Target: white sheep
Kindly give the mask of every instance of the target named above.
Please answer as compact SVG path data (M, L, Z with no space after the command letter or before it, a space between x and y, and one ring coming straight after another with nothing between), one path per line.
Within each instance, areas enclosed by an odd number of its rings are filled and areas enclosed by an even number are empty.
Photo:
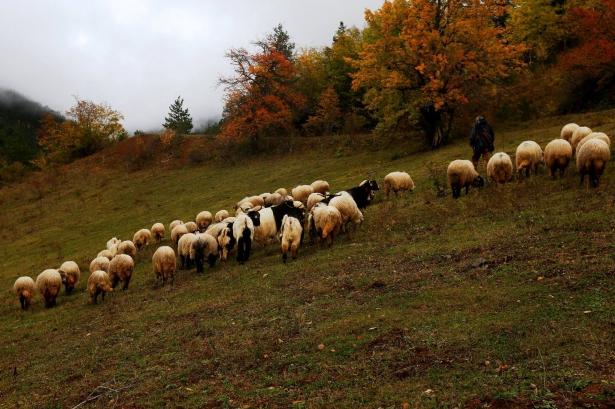
M537 174L540 164L543 163L543 152L539 144L533 141L524 141L517 147L515 159L516 170L519 175L524 174L521 172L525 171L525 176L529 177L532 170Z
M172 232L173 228L174 228L179 225L183 225L184 223L183 221L179 220L173 220L169 225L169 232Z
M561 139L563 139L569 142L571 141L573 134L579 127L580 126L575 123L569 123L564 126L561 131L560 135Z
M121 255L122 254L128 255L132 258L135 258L137 254L137 249L133 242L129 240L124 240L126 241L123 241L119 244L117 254Z
M281 248L283 262L286 263L289 250L293 260L297 258L299 248L303 233L303 228L300 221L297 218L285 215L282 221L282 224L280 232Z
M555 179L558 170L562 178L566 170L572 157L572 147L568 141L564 139L554 139L546 145L544 152L544 158L545 164L550 173L551 177Z
M480 187L484 186L484 179L476 171L472 162L468 160L454 160L449 165L447 169L447 176L449 184L452 190L452 194L453 198L459 198L461 193L461 189L465 188L467 196L470 185L471 186L476 187Z
M148 246L152 241L152 235L149 229L141 229L135 233L132 240L137 250L140 250L146 246Z
M104 257L96 257L95 259L91 261L90 266L90 272L93 272L98 270L102 270L108 272L109 270L109 265L110 261L108 258Z
M601 132L593 132L591 133L585 137L577 144L576 151L580 150L581 146L586 142L591 139L600 139L604 141L610 147L611 143L610 138L605 133Z
M229 212L226 210L221 210L217 212L216 213L214 217L214 222L217 223L221 222L221 221L230 216Z
M109 270L108 274L111 281L111 285L114 289L121 280L122 283L122 289L127 291L134 269L134 260L130 255L126 254L120 254L113 258L110 263Z
M355 226L363 222L364 218L363 214L359 209L355 201L351 195L345 191L336 193L338 194L330 200L329 205L334 207L338 209L342 217L342 223L343 229L349 223L353 223Z
M113 291L111 284L110 278L107 272L101 270L97 270L92 273L88 279L87 286L91 304L97 304L97 299L98 295L102 295L102 299L104 302L105 294Z
M311 186L313 193L319 193L324 194L329 192L330 190L330 186L328 182L323 180L317 180L313 182L312 182L310 186Z
M326 240L328 245L331 246L334 238L338 235L343 223L340 211L335 207L327 205L323 203L319 203L312 208L308 217L308 226L312 240L318 240L322 239Z
M171 240L174 245L177 245L178 242L181 237L185 234L189 233L189 232L185 225L181 224L174 227L171 232Z
M200 211L202 212L198 213L195 219L197 226L199 231L204 232L208 226L212 223L213 219L211 212L207 211Z
M305 205L310 194L315 192L314 191L311 185L299 185L292 189L291 195L294 199L294 200L302 202Z
M316 204L321 202L325 199L325 195L320 193L314 193L310 194L307 200L307 204L306 207L309 212Z
M415 185L412 179L407 172L397 172L392 172L388 174L384 177L383 186L383 190L386 197L388 198L390 193L392 192L396 195L400 192L404 192L409 190L413 192Z
M56 305L56 299L60 292L62 284L62 279L60 273L54 269L46 269L36 277L36 287L40 293L44 301L46 308L50 308Z
M113 239L108 240L106 244L106 248L112 252L114 252L119 244L121 243L121 240L115 237L111 238Z
M587 136L592 133L592 131L589 127L581 126L574 131L570 141L573 151L573 153L577 151L577 146L580 141Z
M32 299L35 293L36 286L34 281L31 277L27 276L22 276L17 279L14 284L13 290L19 300L22 310L27 310L31 304Z
M241 208L252 208L258 206L264 206L264 201L262 197L258 196L249 196L242 199L235 205L234 209L237 210Z
M180 264L180 269L190 269L191 267L190 253L192 244L196 239L198 237L193 233L186 233L178 240L177 249L177 254L179 258Z
M202 273L204 270L204 264L206 260L211 268L214 268L215 262L219 255L219 248L218 241L212 236L206 233L202 233L197 235L195 240L192 242L190 250L190 258L195 264L197 273Z
M194 233L198 231L199 230L198 227L197 223L191 221L184 224L184 225L189 233Z
M166 232L165 231L165 226L161 223L156 223L152 225L151 232L156 243L159 243L164 237Z
M77 263L73 261L65 261L58 270L60 274L62 279L62 283L64 284L66 293L70 294L77 284L80 278L81 273L79 267Z
M114 257L114 255L110 250L106 249L104 249L97 254L97 257L104 257L110 260Z
M157 280L161 279L163 287L166 280L170 280L172 285L173 284L176 267L176 258L174 250L168 246L160 246L155 252L152 257L153 271Z
M277 193L279 194L283 197L289 196L288 195L287 189L283 188L279 188L273 193Z
M576 159L577 169L581 177L581 184L583 184L585 176L589 175L590 182L593 187L598 187L600 178L605 170L606 165L610 158L610 148L603 140L595 138L588 141L581 147L577 153Z
M511 179L513 172L513 164L511 159L509 155L504 152L498 152L491 157L488 162L487 167L487 175L490 179L496 183L502 184L507 182Z

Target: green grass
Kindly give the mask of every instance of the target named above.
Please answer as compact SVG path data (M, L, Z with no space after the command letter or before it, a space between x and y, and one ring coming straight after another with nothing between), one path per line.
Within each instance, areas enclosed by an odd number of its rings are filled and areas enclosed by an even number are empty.
M236 164L213 163L179 169L154 168L125 173L120 165L100 157L85 159L38 180L0 189L0 287L6 289L0 303L0 407L69 408L104 391L110 392L81 407L268 407L303 408L326 407L425 407L607 407L615 401L615 257L615 169L610 165L598 190L580 188L573 168L564 180L552 181L544 174L530 180L476 190L458 200L437 197L434 182L444 183L447 162L470 155L465 139L437 151L406 155L406 146L354 150L347 144L329 155L326 149L249 159ZM176 219L190 220L201 210L229 209L241 197L324 178L337 190L353 185L371 174L381 178L392 169L409 171L418 188L406 197L385 201L381 196L365 213L365 223L351 236L340 237L331 249L304 246L297 261L282 265L278 246L257 249L248 263L241 267L233 260L199 276L193 271L179 271L174 288L155 288L151 265L153 246L139 253L130 291L111 293L102 305L88 305L85 290L89 262L113 235L129 239L137 229ZM44 310L39 296L29 312L21 312L10 289L16 276L33 276L70 258L78 262L84 272L75 295L60 295L56 309ZM512 154L519 142L532 138L543 145L557 135L563 123L572 120L615 134L614 110L509 126L497 134L496 147Z

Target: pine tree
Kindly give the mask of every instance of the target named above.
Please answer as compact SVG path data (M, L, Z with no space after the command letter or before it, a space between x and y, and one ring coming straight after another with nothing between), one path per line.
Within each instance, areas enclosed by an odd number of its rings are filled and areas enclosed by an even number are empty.
M179 96L170 107L170 111L168 115L165 119L165 123L162 125L167 129L175 130L174 131L179 134L188 134L192 130L193 126L192 119L189 112L188 108L183 109L183 104L184 100Z

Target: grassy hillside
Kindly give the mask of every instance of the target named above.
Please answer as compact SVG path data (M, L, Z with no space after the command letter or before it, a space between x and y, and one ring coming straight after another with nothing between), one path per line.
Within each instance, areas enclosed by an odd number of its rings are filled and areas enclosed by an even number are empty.
M0 287L5 289L0 300L0 407L71 408L91 398L83 407L231 407L344 407L395 408L418 407L612 407L615 401L615 167L610 164L598 190L581 189L574 170L564 180L552 181L544 174L531 180L474 191L458 200L436 196L435 184L444 182L447 162L471 155L465 140L436 151L405 156L396 148L358 152L341 148L335 155L320 151L248 160L236 165L213 164L170 170L155 168L129 173L91 157L56 174L0 190ZM152 247L140 253L130 291L112 293L101 306L88 305L84 290L89 262L112 235L130 239L134 231L158 221L193 218L199 210L229 208L240 197L324 178L336 189L352 186L370 174L380 179L391 170L408 170L418 186L415 192L403 198L386 201L381 196L365 213L365 222L352 237L342 236L331 249L302 248L298 261L282 265L278 247L259 248L244 267L231 260L199 276L193 271L179 271L174 288L155 288L151 267ZM59 297L57 308L45 311L38 296L31 311L23 313L9 290L17 276L36 274L73 258L85 272L75 295ZM544 144L558 135L561 125L571 119L615 135L615 110L523 124L497 132L496 149L512 153L519 142L530 138Z

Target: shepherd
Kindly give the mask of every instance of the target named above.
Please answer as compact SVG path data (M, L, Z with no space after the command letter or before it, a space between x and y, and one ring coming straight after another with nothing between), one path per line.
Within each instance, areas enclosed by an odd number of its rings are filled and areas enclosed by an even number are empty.
M490 160L490 155L494 150L494 142L495 136L492 128L486 120L484 116L478 116L472 129L470 140L470 144L473 150L472 161L476 170L478 167L481 156L483 157L486 163Z

